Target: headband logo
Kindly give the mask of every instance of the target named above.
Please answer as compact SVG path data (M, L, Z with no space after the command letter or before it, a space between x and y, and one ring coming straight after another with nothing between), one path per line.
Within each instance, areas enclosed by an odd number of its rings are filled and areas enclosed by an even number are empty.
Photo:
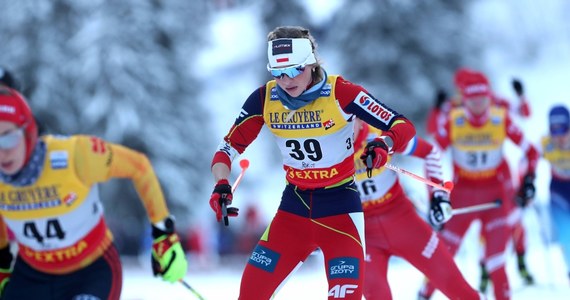
M276 40L272 42L272 55L287 54L289 54L293 52L292 45L292 40L288 39L279 39L281 40Z
M487 93L488 91L488 89L486 85L484 84L475 84L473 85L467 86L465 89L465 94L467 95L483 93Z

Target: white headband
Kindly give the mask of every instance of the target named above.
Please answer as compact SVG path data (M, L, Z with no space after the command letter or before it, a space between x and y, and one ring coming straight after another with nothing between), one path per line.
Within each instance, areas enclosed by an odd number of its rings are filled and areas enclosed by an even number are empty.
M268 58L268 66L271 68L279 68L294 65L299 65L304 64L304 65L316 63L316 59L312 49L311 41L306 38L282 38L274 40L268 42L268 48L267 52Z

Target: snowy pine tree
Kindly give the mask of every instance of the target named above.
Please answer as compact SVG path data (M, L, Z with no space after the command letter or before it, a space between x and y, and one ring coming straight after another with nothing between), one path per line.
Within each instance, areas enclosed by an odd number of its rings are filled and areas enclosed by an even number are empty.
M208 172L211 153L203 151L213 147L206 134L208 130L208 116L204 109L208 99L200 99L200 83L194 76L197 52L204 40L202 25L207 23L209 14L202 1L95 1L55 0L51 1L14 1L4 3L0 14L2 25L0 49L3 54L0 64L7 67L22 81L24 94L28 97L37 116L52 133L97 135L111 142L125 144L148 155L164 188L167 200L172 211L178 218L181 228L188 222L194 209L207 202L203 198L211 191L203 183L204 173ZM126 232L139 237L147 218L132 185L118 180L104 186L104 200L110 219L119 219Z
M342 74L349 80L363 85L375 96L417 122L424 122L425 113L430 105L438 87L451 88L453 72L459 67L465 65L475 66L480 62L478 37L470 35L468 12L469 1L433 1L427 2L405 1L383 1L359 0L357 1L345 1L342 7L338 9L329 27L326 41L321 41L321 47L335 48L339 51L343 68Z

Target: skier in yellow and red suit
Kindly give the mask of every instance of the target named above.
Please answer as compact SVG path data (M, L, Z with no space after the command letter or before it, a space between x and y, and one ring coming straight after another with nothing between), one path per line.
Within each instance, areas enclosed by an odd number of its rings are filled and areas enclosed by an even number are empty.
M520 147L529 162L518 195L527 202L534 196L534 176L539 154L535 147L528 142L519 128L514 123L505 108L492 105L492 95L487 79L481 74L473 73L460 82L459 88L464 106L452 109L442 128L438 130L435 138L442 149L451 148L454 170L454 178L455 188L450 195L455 207L463 207L502 200L503 205L497 208L456 216L446 223L440 234L452 253L456 253L469 226L478 218L482 224L482 235L485 239L484 250L484 261L494 288L495 299L500 300L510 299L511 293L505 269L505 250L511 234L511 227L508 222L508 216L513 206L510 173L503 149L507 138ZM430 297L434 289L428 282L420 292L420 297L426 299Z

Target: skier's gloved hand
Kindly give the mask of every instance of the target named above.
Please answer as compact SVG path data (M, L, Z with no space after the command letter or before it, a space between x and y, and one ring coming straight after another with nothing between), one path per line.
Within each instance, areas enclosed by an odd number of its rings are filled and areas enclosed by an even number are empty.
M379 168L383 167L386 163L388 158L388 151L389 149L386 143L380 138L377 138L367 144L360 158L367 167L367 174L369 179L372 174L372 170L375 168Z
M536 189L535 190L534 179L535 178L534 174L528 173L530 174L525 175L522 182L521 186L515 198L517 203L520 207L526 207L533 198L534 198Z
M9 244L7 246L1 249L0 250L0 298L2 295L5 287L8 283L12 272L11 269L11 265L13 257L12 253L11 255Z
M171 216L161 222L152 225L152 234L153 240L151 258L153 272L154 276L160 275L165 281L172 282L178 281L184 277L187 271L188 265L185 254L180 242L179 237L174 231L174 220Z
M431 197L429 217L429 223L435 228L441 227L445 223L451 219L452 215L452 207L449 199L449 195L446 191L440 190L434 190Z
M447 99L448 97L446 90L440 89L437 91L436 97L434 103L436 108L439 109L440 109Z
M221 179L223 180L219 180L215 186L209 202L212 209L215 212L217 221L220 222L223 216L222 209L222 202L227 207L227 214L230 217L238 217L239 209L235 207L228 207L227 206L231 205L233 197L230 183L225 179Z
M523 96L524 92L523 84L522 83L519 79L515 78L512 80L512 84L513 88L518 96L520 97Z

